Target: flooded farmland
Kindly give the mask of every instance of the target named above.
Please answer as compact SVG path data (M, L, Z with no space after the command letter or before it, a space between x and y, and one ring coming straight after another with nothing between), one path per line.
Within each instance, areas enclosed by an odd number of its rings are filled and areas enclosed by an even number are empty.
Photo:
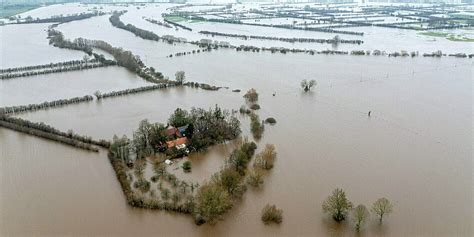
M213 108L217 106L235 113L241 124L242 136L255 141L259 153L267 143L274 144L278 153L273 170L267 173L260 189L249 188L216 225L196 225L192 216L160 210L150 210L129 206L104 149L94 153L0 127L0 235L13 236L49 235L98 236L162 235L171 236L472 236L474 212L472 142L473 62L470 58L444 57L401 57L252 52L238 52L234 49L225 48L177 57L166 57L171 54L199 49L197 45L178 43L172 44L142 39L109 24L109 14L62 24L57 27L68 39L84 38L104 41L138 55L143 62L173 80L177 71L185 71L187 81L205 83L223 88L215 91L185 86L177 86L10 115L34 122L43 122L63 131L71 129L76 133L94 138L111 140L114 135L132 137L141 119L167 124L169 115L177 108ZM106 92L136 88L152 85L133 72L117 65L100 68L24 77L0 81L0 106L20 105L93 94L97 91ZM86 55L81 51L57 48L47 44L47 24L0 25L2 45L1 69L79 59ZM193 28L193 32L171 29L144 21L143 16L161 19L161 13L176 5L166 4L149 4L136 7L113 7L105 5L104 9L128 9L121 20L160 35L170 34L196 41L205 37L195 32L202 30L236 33L241 28L254 34L279 35L285 31L298 33L305 37L332 38L335 34L207 22L182 23ZM354 30L366 32L362 46L339 45L338 50L418 50L426 54L438 50L455 53L474 53L472 43L450 41L443 38L433 42L409 30L357 26ZM375 200L385 196L393 203L394 209L381 226L372 215L361 232L355 232L351 220L338 223L322 211L321 205L335 188L342 188L354 205L363 204L370 208ZM182 180L203 183L223 166L238 141L229 141L177 160L167 168ZM239 114L238 109L246 103L242 95L252 87L259 93L257 114L263 119L275 117L276 125L266 124L262 139L253 139L249 116ZM264 225L261 220L261 210L268 202L283 210L283 222L278 225ZM37 46L24 41L25 51L4 44L32 31L42 45ZM73 12L91 8L54 4L50 12ZM251 40L246 45L287 47L291 43ZM303 79L315 79L318 85L308 93L299 88ZM186 159L193 164L192 173L185 173L180 167ZM333 46L295 43L295 47L313 47L318 50ZM244 44L242 40L226 39L234 45ZM473 33L471 27L451 31ZM40 18L47 8L36 13ZM195 11L208 8L199 5ZM40 50L51 54L46 58Z

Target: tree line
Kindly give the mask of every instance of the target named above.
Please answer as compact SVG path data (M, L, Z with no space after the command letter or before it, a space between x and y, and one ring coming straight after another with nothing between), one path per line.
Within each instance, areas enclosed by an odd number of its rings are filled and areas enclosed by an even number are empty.
M83 149L97 152L99 150L94 146L98 146L108 148L110 144L107 140L95 140L90 137L77 134L70 130L67 132L63 132L49 125L42 123L44 122L38 123L29 121L24 119L11 117L0 113L0 126L28 134L44 138L76 147Z
M250 35L236 34L232 34L216 32L205 31L201 31L199 32L200 34L215 36L220 36L238 38L246 40L249 39L272 40L294 43L296 42L303 43L319 43L336 44L341 43L352 44L356 44L360 45L364 42L361 40L349 40L339 39L339 37L336 37L332 39L326 39L304 38L290 38L280 37L262 36Z
M72 64L74 65L61 66L51 67L50 69L46 69L33 71L20 71L16 73L6 73L0 74L0 80L14 78L31 76L48 74L52 73L56 73L79 70L90 69L109 66L111 64L104 64L98 61L90 62L80 61L83 63Z
M166 84L162 83L164 84L160 84L154 85L141 87L137 88L121 90L119 91L115 91L104 93L102 93L98 91L94 93L94 94L98 100L110 97L120 96L125 95L138 93L148 91L172 87L175 85L173 84Z
M16 25L17 24L21 24L42 23L61 23L59 24L80 20L87 19L96 16L101 16L107 14L104 12L95 12L91 13L84 13L74 14L63 16L64 15L57 16L53 16L49 18L42 18L44 19L37 18L35 19L30 16L26 17L24 21L17 21Z
M70 104L74 104L84 102L88 102L93 100L93 97L89 95L85 95L87 96L80 97L76 97L68 99L63 99L46 102L45 102L38 104L30 104L26 105L10 106L0 108L0 114L11 114L20 113L45 109L51 108L58 107Z

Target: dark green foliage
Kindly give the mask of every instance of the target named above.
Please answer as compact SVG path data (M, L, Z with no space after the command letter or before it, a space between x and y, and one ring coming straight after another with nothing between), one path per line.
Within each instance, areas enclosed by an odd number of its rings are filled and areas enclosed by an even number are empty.
M168 121L169 124L175 127L179 127L184 126L191 123L192 121L188 112L187 111L180 108L177 108L174 112L170 117Z
M271 124L275 124L276 123L276 119L272 117L270 117L266 119L265 122Z
M259 110L260 108L261 107L257 104L252 104L250 107L250 109L255 110Z
M150 182L147 181L143 179L140 179L136 181L133 186L135 187L133 188L139 189L141 192L145 193L149 191L150 189Z
M251 115L250 113L251 123L251 132L255 139L259 139L261 138L264 131L264 126L260 121L260 119L258 115L253 113Z
M230 168L224 168L218 173L214 174L212 178L214 183L215 183L223 187L231 196L236 197L242 197L242 196L246 190L246 186L243 184L242 179L243 179L241 175L234 169Z
M185 161L182 165L182 167L183 171L188 172L192 171L191 170L191 168L192 166L190 161Z

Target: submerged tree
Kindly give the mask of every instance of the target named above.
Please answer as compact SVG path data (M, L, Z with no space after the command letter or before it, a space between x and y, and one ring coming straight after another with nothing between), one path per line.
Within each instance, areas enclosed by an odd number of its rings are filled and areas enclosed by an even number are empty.
M371 210L372 212L378 216L380 224L381 223L382 223L384 215L386 215L393 212L393 206L389 200L385 198L379 198L376 202L375 201Z
M202 224L206 222L210 224L215 224L222 216L225 213L232 207L232 201L230 196L226 190L221 186L214 183L207 183L201 186L196 196L195 203L195 218L197 224Z
M277 209L275 205L272 205L268 204L263 208L262 213L262 218L261 216L262 221L266 224L268 224L271 222L277 223L277 224L282 222L282 216L283 210L279 209Z
M304 80L302 81L301 82L301 86L304 91L307 92L311 90L311 88L317 85L317 82L314 80L307 81L309 80Z
M258 101L258 94L256 90L257 89L251 88L252 89L248 90L244 96L244 98L248 100L248 101L253 103Z
M355 224L355 228L358 232L360 230L362 226L366 221L369 216L370 215L368 210L365 205L360 204L355 208L354 209L352 213L352 218Z
M180 85L182 85L185 81L185 72L183 71L177 71L175 74L176 82Z
M339 222L344 220L348 213L352 208L352 204L347 198L344 191L338 188L333 191L332 195L327 198L322 205L323 210L325 213L329 213L333 218L335 221Z

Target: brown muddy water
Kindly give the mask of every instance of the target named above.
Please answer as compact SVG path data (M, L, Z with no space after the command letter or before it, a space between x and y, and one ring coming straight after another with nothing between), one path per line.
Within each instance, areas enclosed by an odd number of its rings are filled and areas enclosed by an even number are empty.
M187 69L188 80L210 82L231 87L216 92L187 88L161 90L25 114L20 116L35 121L43 121L65 130L72 128L77 132L99 138L109 138L115 134L131 134L141 119L163 122L175 108L210 107L216 104L227 109L238 109L243 103L242 93L233 93L229 89L256 87L260 94L260 117L274 116L277 120L276 126L266 126L264 137L258 144L261 149L266 142L277 146L278 156L276 166L266 178L263 190L249 190L242 200L215 226L196 227L188 216L133 209L126 206L119 186L104 154L91 154L54 144L54 152L48 142L3 130L8 136L1 154L15 164L2 165L2 177L14 177L2 182L3 190L11 194L2 198L2 220L5 232L28 233L38 228L44 233L71 233L125 235L135 234L196 235L266 236L281 235L351 236L355 234L350 222L338 225L321 212L321 204L335 187L344 188L352 202L369 206L379 197L385 196L395 203L395 211L380 227L372 217L360 235L368 236L472 236L473 191L472 180L472 66L470 60L447 59L395 59L363 57L251 55L219 51L212 62L206 55L183 57L171 62L166 68L174 72L173 64ZM18 212L12 207L25 205L12 196L20 186L27 190L32 185L43 188L45 198L56 198L58 189L71 193L68 189L84 182L94 186L82 191L78 188L74 196L58 200L74 206L66 208L76 218L83 218L79 228L76 222L69 219L44 218L44 215L30 216L31 225L18 225L16 220L29 211ZM22 173L11 174L11 166L37 169L21 157L41 156L34 161L45 162L52 156L62 161L69 156L79 156L72 161L76 171L60 185L45 189L41 181L53 182L42 176L46 173L59 173L51 180L60 179L64 167L53 162L30 183L24 183ZM220 153L211 149L210 153L192 159L209 159L205 169L192 174L191 179L203 180L221 166L230 148ZM284 210L284 222L279 226L264 226L260 220L260 212L265 203L273 203ZM32 198L31 205L38 208L35 212L59 215L64 212L52 202ZM312 93L302 93L298 87L300 79L317 78L319 86ZM249 135L249 119L240 116L245 137ZM214 64L213 70L203 66L210 62ZM372 117L367 117L368 110L372 110ZM186 179L186 174L179 174L180 178Z
M142 40L130 33L111 27L106 16L59 25L67 38L83 37L104 40L133 51L148 64L171 78L177 70L185 70L188 80L230 87L216 92L187 88L166 89L84 103L19 115L30 120L46 122L62 130L72 129L80 134L109 139L115 134L130 136L140 120L147 119L153 122L164 122L175 108L211 107L216 104L227 109L237 109L244 103L242 93L232 93L231 88L246 90L254 86L260 94L259 103L262 107L258 112L261 119L271 116L276 118L278 124L265 127L264 137L258 142L259 150L267 143L275 144L278 154L276 165L266 178L262 190L250 189L221 222L214 226L196 226L189 216L137 209L127 206L118 182L104 152L92 153L0 128L0 236L60 235L91 236L355 236L351 221L338 225L321 212L321 204L334 188L343 187L352 203L370 206L377 198L385 196L395 204L394 213L387 217L380 227L373 216L358 236L473 236L474 190L472 150L473 146L473 60L449 58L400 58L251 53L222 50L174 58L165 58L169 53L193 50L193 46L168 44ZM0 106L43 101L77 93L91 94L96 88L105 91L140 86L141 79L117 67L80 72L46 75L42 78L22 78L0 83ZM29 50L2 46L2 68L38 64L82 58L82 53L50 47L45 39L46 24L34 30L20 24L21 32L43 39L37 49L30 43ZM218 170L233 147L233 143L216 146L205 153L192 155L193 171L189 175L176 170L179 178L201 182ZM275 204L284 210L282 225L262 225L260 211L268 203ZM302 79L316 79L319 85L311 93L302 93L298 85ZM15 29L1 26L0 38L13 42ZM248 118L238 115L242 123L243 136L251 138ZM134 22L127 13L123 20ZM43 50L49 52L49 58L43 58ZM460 44L449 44L456 50ZM28 57L15 57L24 52Z

